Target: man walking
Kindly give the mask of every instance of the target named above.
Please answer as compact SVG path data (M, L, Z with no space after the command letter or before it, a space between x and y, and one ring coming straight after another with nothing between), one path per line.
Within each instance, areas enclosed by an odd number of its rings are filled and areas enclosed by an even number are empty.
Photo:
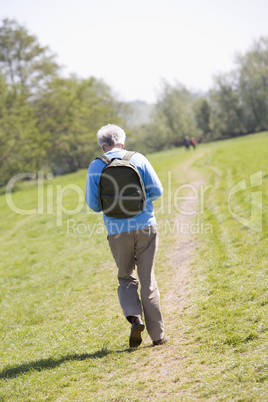
M130 347L137 347L142 343L141 333L145 327L141 316L143 310L146 328L152 340L154 346L165 344L167 340L164 335L164 325L160 307L160 297L154 273L154 261L158 243L158 234L152 202L161 196L163 191L162 185L149 161L141 153L133 153L130 158L130 163L136 167L144 185L146 196L146 202L143 210L134 216L123 218L108 216L104 212L103 216L108 235L108 240L110 248L118 269L118 279L119 283L118 292L119 301L125 317L132 324L129 340ZM108 124L100 129L97 134L98 143L104 152L104 160L96 159L89 165L86 188L86 203L94 212L101 212L99 193L99 184L102 172L106 165L108 159L123 159L126 153L124 146L126 136L123 129L115 125ZM139 299L138 290L139 282L141 289ZM138 279L135 274L135 264L137 268Z

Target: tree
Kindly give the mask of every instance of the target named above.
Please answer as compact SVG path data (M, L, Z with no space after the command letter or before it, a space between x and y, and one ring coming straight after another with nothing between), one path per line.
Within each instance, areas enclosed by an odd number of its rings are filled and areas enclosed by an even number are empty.
M147 131L144 142L146 143L147 147L151 146L151 150L157 150L182 145L185 136L198 137L200 133L197 128L192 108L193 104L193 98L189 91L181 85L179 83L174 87L164 81L162 91L157 102L152 123L146 126L145 130Z
M236 60L239 72L239 92L243 103L245 124L249 133L268 129L268 46L268 37L261 37L254 42L250 50L246 53L244 55L240 54L237 55Z
M121 121L117 115L116 110L116 103L110 92L110 88L101 81L94 78L90 78L86 80L79 79L74 77L66 79L60 78L55 78L49 85L47 90L40 94L39 98L35 103L35 111L38 122L38 129L45 135L49 142L47 161L50 169L55 173L71 172L81 168L87 168L91 159L99 152L99 148L96 142L96 134L99 128L103 125L109 123L119 124Z
M212 121L211 122L212 117L212 113L211 106L209 99L202 97L195 99L193 106L193 109L197 126L200 131L201 129L202 135L201 133L202 138L204 141L211 140L213 135L212 132L212 125L211 127Z
M5 19L0 27L0 142L1 149L0 162L1 181L0 185L4 184L14 174L27 171L35 171L41 167L56 173L72 172L78 169L88 167L90 160L100 152L96 140L96 133L101 126L108 123L121 124L122 120L117 116L121 105L113 97L110 88L103 82L92 77L88 79L80 79L74 76L67 78L61 78L56 74L58 67L48 48L40 46L35 36L29 34L26 28L19 25L16 21Z
M36 93L37 89L44 86L58 70L58 66L55 60L55 56L51 54L48 47L41 47L35 36L29 34L26 28L20 25L14 20L4 19L0 28L0 69L5 78L6 82L12 85L19 83L25 92L31 94Z
M46 139L40 135L36 125L36 121L32 107L26 102L24 97L21 93L17 93L15 85L10 89L0 75L0 147L1 151L0 156L0 186L4 185L13 175L24 172L29 172L37 171L41 165L46 152Z
M217 132L223 137L236 136L246 133L246 129L244 123L243 107L239 93L237 81L238 81L236 72L232 72L224 75L219 75L214 78L214 86L210 93L211 104L212 108L213 122L212 129L218 138Z
M211 128L215 137L225 137L236 136L268 129L268 38L262 37L254 42L250 50L244 54L237 54L236 61L237 68L229 73L216 76L214 80L214 86L210 92L211 110Z

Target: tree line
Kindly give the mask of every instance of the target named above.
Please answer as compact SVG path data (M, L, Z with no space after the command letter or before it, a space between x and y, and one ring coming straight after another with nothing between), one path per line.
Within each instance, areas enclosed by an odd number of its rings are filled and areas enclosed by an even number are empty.
M26 28L20 25L14 20L4 19L0 28L0 185L4 185L13 175L23 172L36 172L39 168L48 173L59 174L76 171L81 168L87 168L91 160L99 151L96 141L96 132L105 123L123 124L120 114L124 105L114 98L111 88L102 81L92 77L82 79L74 75L67 78L62 78L60 66L56 63L56 57L48 47L42 47L35 36L31 35Z
M132 144L144 152L150 152L183 145L185 136L194 137L200 142L206 142L249 134L267 130L268 126L268 37L262 37L252 43L251 49L244 54L237 54L235 58L235 67L233 71L215 76L212 87L205 96L195 96L181 84L171 85L167 82L163 82L162 88L150 123L134 129L135 137Z
M206 96L194 96L181 84L172 85L164 82L150 123L137 127L127 128L128 106L116 99L111 88L103 81L92 77L82 79L74 75L64 78L55 56L48 47L41 46L37 38L15 20L4 19L0 27L0 186L4 186L13 175L23 172L35 172L41 168L46 173L61 174L88 167L90 161L100 153L96 140L96 132L103 124L112 123L122 125L129 135L127 147L145 152L151 152L182 145L185 136L194 137L204 142L252 133L268 129L268 38L262 37L254 42L250 50L244 54L236 55L236 70L215 77L213 87Z

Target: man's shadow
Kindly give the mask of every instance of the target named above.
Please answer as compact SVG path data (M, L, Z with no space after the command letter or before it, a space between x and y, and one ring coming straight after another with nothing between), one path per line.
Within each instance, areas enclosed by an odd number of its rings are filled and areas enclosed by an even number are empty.
M116 351L103 348L93 353L77 354L70 354L62 357L58 359L49 358L22 364L11 367L8 367L1 372L0 373L0 379L11 379L19 376L26 373L34 370L39 372L57 367L64 363L68 361L80 361L90 359L100 359L110 354L123 353L131 353L136 351L138 349L132 349L128 348L123 350L118 350Z

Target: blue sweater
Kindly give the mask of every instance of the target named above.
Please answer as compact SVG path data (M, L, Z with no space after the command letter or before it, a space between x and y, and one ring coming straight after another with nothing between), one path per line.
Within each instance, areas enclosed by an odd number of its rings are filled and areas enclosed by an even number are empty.
M146 194L146 204L144 210L136 216L131 218L121 219L109 217L103 214L104 221L108 234L111 235L144 228L156 224L152 202L161 196L163 192L163 187L150 162L140 153L135 153L130 160L137 168L144 183ZM88 170L86 188L86 193L85 200L90 209L96 212L101 212L98 197L98 187L101 173L106 164L102 161L96 158L90 165ZM127 150L123 150L116 148L104 154L110 159L118 157L119 158L123 158Z

